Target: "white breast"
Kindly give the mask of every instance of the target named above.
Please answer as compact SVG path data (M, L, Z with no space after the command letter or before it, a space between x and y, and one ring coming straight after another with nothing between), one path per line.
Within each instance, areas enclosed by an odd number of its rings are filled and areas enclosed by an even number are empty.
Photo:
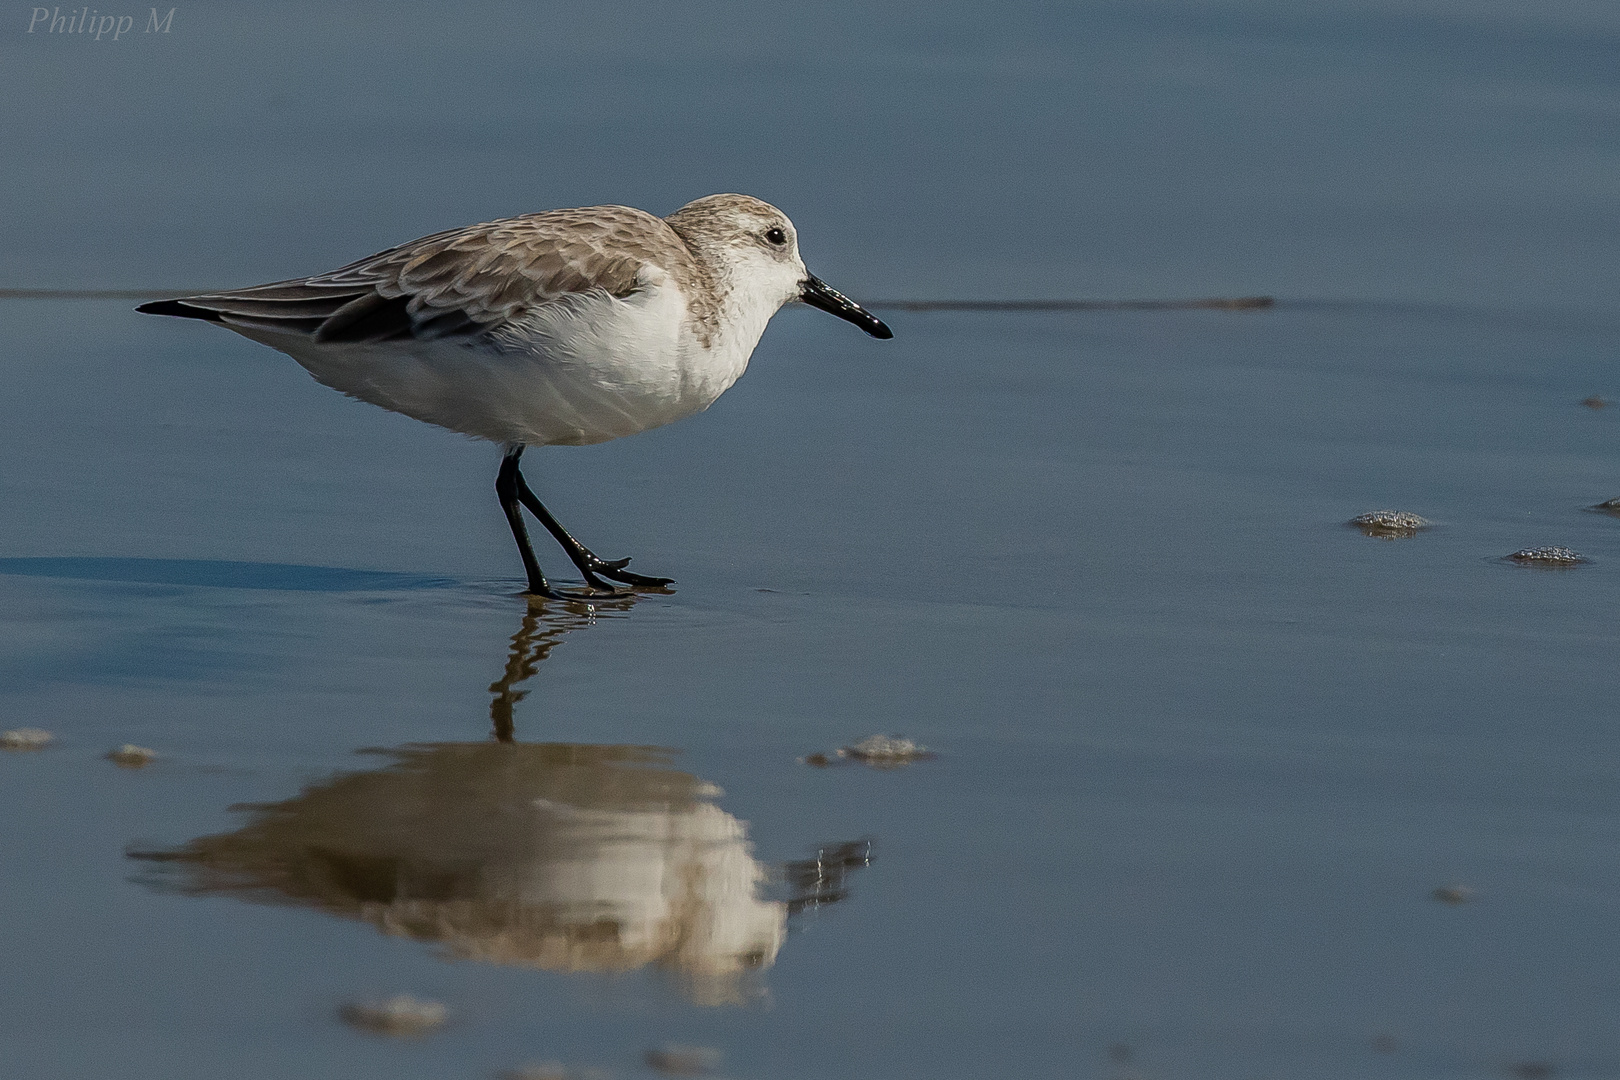
M723 326L706 347L691 326L683 296L664 272L648 267L646 284L622 300L600 291L571 295L547 304L525 322L501 328L494 343L472 346L451 341L399 342L335 346L277 336L248 334L293 356L322 383L370 403L459 432L500 443L585 446L663 425L703 410L740 377L769 317L743 320L750 325Z

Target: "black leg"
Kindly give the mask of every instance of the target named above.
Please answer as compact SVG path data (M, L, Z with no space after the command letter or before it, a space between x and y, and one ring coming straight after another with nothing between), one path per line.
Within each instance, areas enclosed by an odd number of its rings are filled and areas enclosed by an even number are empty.
M568 532L553 516L528 486L515 464L516 458L512 456L517 487L517 497L535 516L557 541L591 586L606 589L613 588L600 578L606 578L628 585L646 588L659 588L673 583L673 579L640 575L624 569L630 558L609 561L599 558Z
M520 552L528 581L527 592L533 595L562 600L590 601L601 597L584 594L562 592L551 587L540 568L531 546L520 508L520 490L527 490L519 469L519 461L523 448L521 444L509 449L503 458L496 482L497 494Z

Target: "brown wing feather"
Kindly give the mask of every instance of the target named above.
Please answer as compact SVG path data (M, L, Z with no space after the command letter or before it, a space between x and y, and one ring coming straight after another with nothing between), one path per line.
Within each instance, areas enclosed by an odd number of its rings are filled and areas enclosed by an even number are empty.
M307 334L327 343L451 337L476 338L562 296L599 290L621 299L635 290L643 266L655 265L689 286L704 273L683 241L661 218L628 207L602 206L531 214L429 235L317 276L145 305L138 310L208 319L246 328Z

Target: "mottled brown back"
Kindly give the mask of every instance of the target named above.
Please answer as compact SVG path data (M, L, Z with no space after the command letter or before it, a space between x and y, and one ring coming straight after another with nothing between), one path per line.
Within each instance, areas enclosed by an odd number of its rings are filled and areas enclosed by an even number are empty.
M312 335L318 341L338 343L416 338L474 337L518 319L540 305L571 294L600 290L621 299L636 290L639 271L649 263L669 273L689 298L689 311L700 340L708 342L719 314L711 293L711 277L682 239L662 218L622 205L546 211L433 234L381 252L325 274L223 293L199 295L145 306L143 310L205 318L238 326Z

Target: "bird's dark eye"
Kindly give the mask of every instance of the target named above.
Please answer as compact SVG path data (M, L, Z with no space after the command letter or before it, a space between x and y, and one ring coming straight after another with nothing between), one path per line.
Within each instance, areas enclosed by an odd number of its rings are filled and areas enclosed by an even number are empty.
M777 246L785 245L787 239L784 230L779 227L773 227L765 232L764 237L768 243Z

